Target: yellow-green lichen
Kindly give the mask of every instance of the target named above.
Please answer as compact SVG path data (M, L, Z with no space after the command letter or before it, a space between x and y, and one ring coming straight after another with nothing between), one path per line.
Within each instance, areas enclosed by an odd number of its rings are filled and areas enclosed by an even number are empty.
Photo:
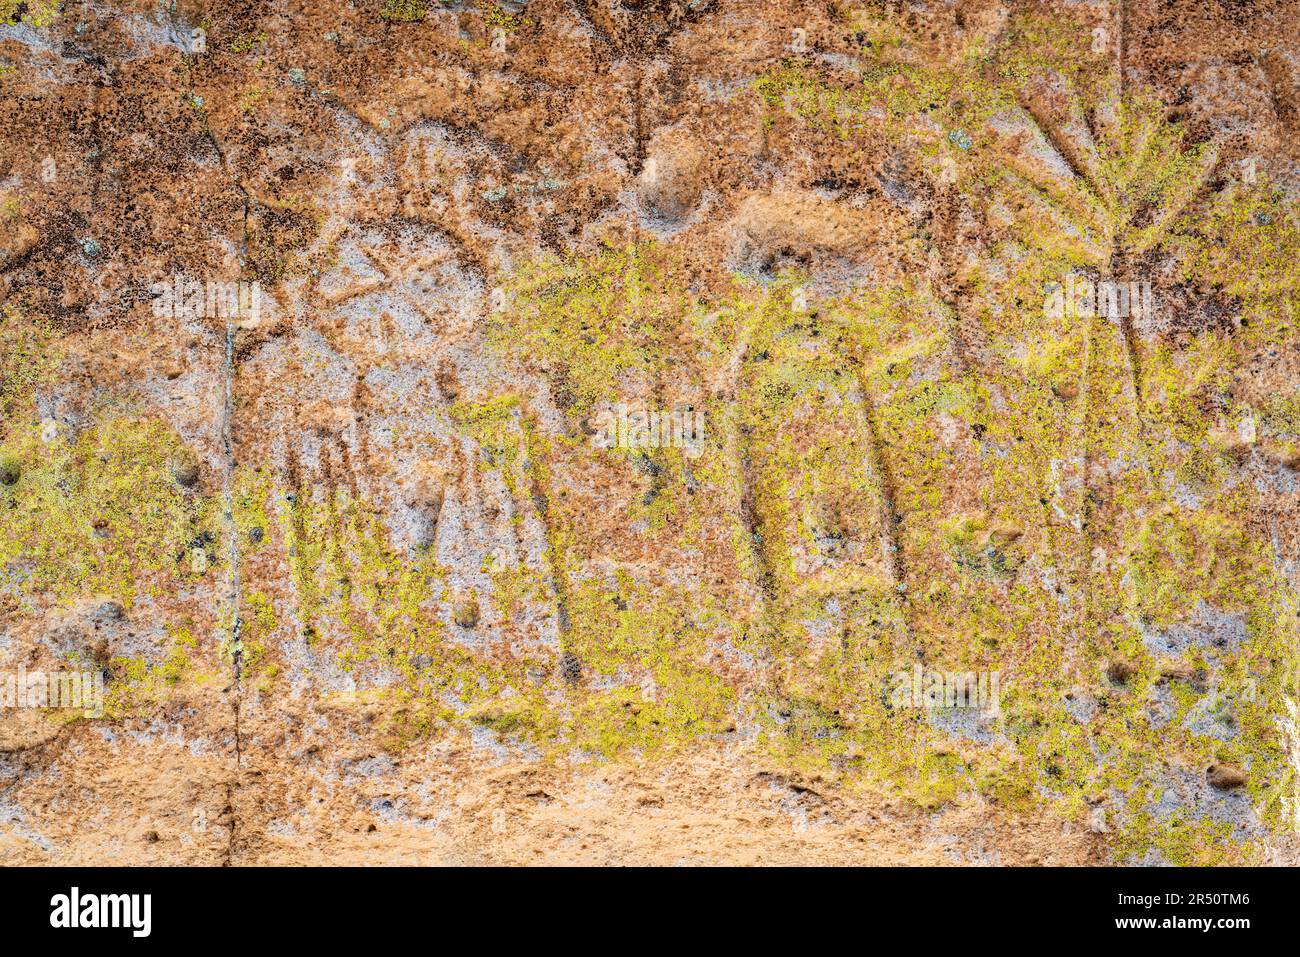
M21 430L11 427L3 452L21 465L16 483L0 487L0 565L22 593L45 592L60 598L101 593L130 603L139 594L157 594L166 582L205 575L208 562L197 573L190 559L194 549L204 550L215 538L212 502L178 486L167 458L181 449L177 435L159 420L107 415L80 431L31 423Z

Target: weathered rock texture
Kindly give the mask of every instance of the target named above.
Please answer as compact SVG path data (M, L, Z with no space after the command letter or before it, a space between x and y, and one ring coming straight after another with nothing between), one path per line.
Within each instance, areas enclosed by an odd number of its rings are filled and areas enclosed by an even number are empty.
M1295 862L1300 787L1297 650L1300 234L1300 7L1293 3L800 3L793 0L209 1L0 2L0 672L83 671L105 680L104 714L29 707L0 711L0 863L716 862L1101 863ZM1093 315L1073 294L1115 280L1134 295L1123 315ZM925 699L934 676L972 675L979 708Z

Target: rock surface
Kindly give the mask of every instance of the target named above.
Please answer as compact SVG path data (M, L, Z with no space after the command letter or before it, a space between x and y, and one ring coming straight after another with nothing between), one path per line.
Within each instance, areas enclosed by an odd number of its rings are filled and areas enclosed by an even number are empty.
M1300 7L1172 2L1082 3L818 4L781 0L484 3L135 0L57 5L0 3L0 694L35 675L76 674L103 681L102 709L0 701L0 864L169 863L1292 863L1300 859L1297 631L1300 249Z

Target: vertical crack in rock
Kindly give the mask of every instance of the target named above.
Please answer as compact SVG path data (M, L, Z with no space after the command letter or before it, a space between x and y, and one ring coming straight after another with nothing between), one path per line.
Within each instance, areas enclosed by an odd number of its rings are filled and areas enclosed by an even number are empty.
M226 535L230 570L227 600L234 695L233 703L235 763L235 777L228 793L228 802L231 809L230 834L224 864L231 865L234 851L238 819L233 792L242 768L241 713L242 621L240 611L240 566L241 560L239 536L233 518L232 482L235 468L233 441L234 385L235 373L235 323L227 318L224 332L222 442L224 457L222 500L222 517ZM244 217L246 229L248 207L245 193ZM241 237L241 260L243 252Z
M227 538L228 558L230 565L229 588L227 598L231 622L231 648L235 688L239 687L242 652L239 602L240 586L240 551L237 531L233 519L233 497L231 487L234 469L233 439L232 434L235 326L227 319L224 344L222 440L225 459L224 464L222 498L222 515ZM238 716L238 708L236 703L236 719Z
M238 824L238 814L235 798L242 766L241 709L242 622L240 611L240 545L233 517L232 483L235 467L233 431L236 317L227 316L223 332L223 404L221 422L221 435L223 459L221 513L227 544L229 571L224 613L218 616L218 621L228 623L232 673L235 773L225 792L230 816L229 835L222 866L232 865ZM241 197L241 220L238 247L241 272L246 261L251 196L238 176L231 168L224 148L212 129L206 113L203 118L203 135L216 153L223 170ZM187 95L194 100L193 57L187 53L184 57ZM175 29L175 6L168 11Z
M225 455L222 497L222 513L228 545L228 558L230 565L229 588L227 599L230 617L232 667L236 691L236 722L238 722L238 690L240 685L242 654L240 605L240 567L241 557L237 530L233 518L233 496L231 488L235 466L232 435L235 328L228 319L225 331L225 347L223 371L224 383L224 402L222 424L223 451ZM236 736L236 751L238 756L239 740Z
M228 789L228 803L231 815L229 839L224 864L229 866L232 862L238 825L238 812L234 798L242 767L241 712L242 623L240 605L240 572L241 554L238 532L233 519L233 503L232 484L235 467L233 431L234 391L236 372L235 347L236 323L234 318L226 317L224 332L222 440L224 460L222 498L222 517L225 528L230 569L226 613L223 617L229 621L229 645L232 665L235 766L235 777ZM250 196L238 177L230 171L225 152L205 118L205 134L242 198L242 214L239 254L241 272L246 258Z

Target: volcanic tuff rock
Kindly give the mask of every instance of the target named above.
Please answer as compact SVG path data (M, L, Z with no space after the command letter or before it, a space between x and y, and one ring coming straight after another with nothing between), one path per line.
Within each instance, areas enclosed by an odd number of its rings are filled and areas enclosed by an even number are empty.
M588 862L1295 863L1300 764L1296 654L1300 342L1297 338L1300 10L1294 2L837 2L285 0L0 1L0 673L92 672L105 678L104 714L14 707L0 711L0 863ZM1100 315L1060 291L1113 281L1151 284L1153 306ZM900 693L895 676L916 673L927 688L997 687L976 709ZM697 449L638 425L688 407L704 424ZM635 425L607 448L592 425L613 409Z

